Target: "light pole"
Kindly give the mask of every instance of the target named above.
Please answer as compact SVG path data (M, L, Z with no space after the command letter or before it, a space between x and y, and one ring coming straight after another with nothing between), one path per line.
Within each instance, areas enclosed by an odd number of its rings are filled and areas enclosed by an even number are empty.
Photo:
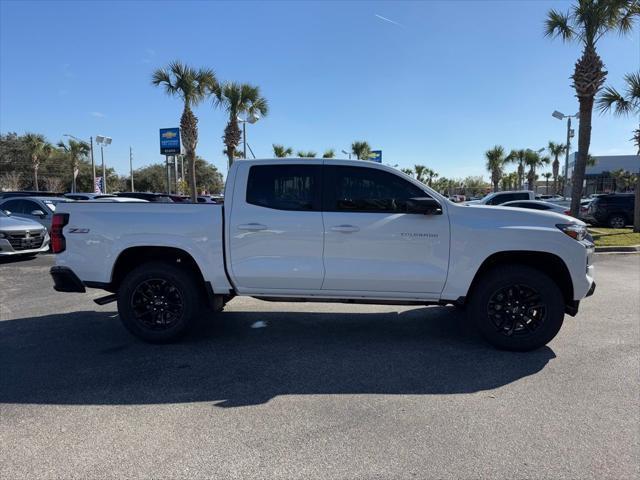
M92 137L91 135L89 144L90 146L90 154L92 169L92 180L94 188L95 190L95 179L96 175L95 166L94 156L93 145L93 135ZM63 136L72 138L79 142L87 144L86 143L86 141L82 140L75 136L70 134L63 134Z
M578 118L578 112L574 115L565 115L557 110L552 113L553 117L559 120L567 119L567 129L566 152L565 158L564 177L564 197L566 198L569 192L568 169L569 160L570 142L573 136L573 132L571 128L571 118Z
M348 156L351 161L351 153L344 150L341 150L341 154L342 153L346 155L348 155Z
M238 115L237 120L243 124L243 158L246 159L247 157L247 152L246 129L246 123L254 124L259 120L260 116L256 112L251 112L244 120Z
M101 147L101 153L102 171L103 193L107 193L106 169L104 158L104 148L112 143L112 138L100 135L96 135L96 141Z

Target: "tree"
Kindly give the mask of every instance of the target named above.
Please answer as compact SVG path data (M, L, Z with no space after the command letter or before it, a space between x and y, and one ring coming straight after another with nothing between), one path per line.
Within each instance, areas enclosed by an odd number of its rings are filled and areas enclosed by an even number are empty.
M219 91L219 85L214 72L210 69L195 69L178 61L174 61L165 68L157 69L152 76L152 85L164 87L167 95L180 97L184 104L183 111L180 122L182 143L185 149L188 166L194 164L196 156L196 149L198 141L198 120L192 109L206 98L209 93ZM192 168L190 177L191 197L192 202L196 204L196 170Z
M493 185L493 191L495 192L499 190L499 184L503 174L503 169L506 159L503 146L495 145L493 148L485 152L486 164L486 169L491 173L491 181Z
M334 149L328 149L323 153L322 158L329 159L331 159L335 157L335 153Z
M407 175L412 176L413 176L413 170L409 168L402 168L401 171Z
M53 148L51 144L45 139L44 135L35 133L28 133L24 135L23 140L30 154L32 163L34 189L39 192L38 177L38 170L42 159L47 157L50 155Z
M558 185L558 180L560 164L559 157L562 154L566 151L566 145L560 143L556 143L552 141L548 142L547 150L554 159L552 165L553 186L553 190L555 194L559 194ZM548 187L547 192L548 194Z
M353 141L351 148L352 152L356 157L357 159L362 160L367 160L371 151L369 144L365 141Z
M273 151L274 155L274 157L279 158L284 158L289 156L293 154L293 149L290 147L285 148L283 145L277 144L272 144Z
M529 168L527 175L528 186L528 190L535 191L536 169L540 167L549 163L550 159L546 156L542 156L539 152L531 151L533 150L527 149L525 157L525 163Z
M414 170L416 177L417 180L424 183L425 181L425 176L427 167L426 167L422 165L414 165Z
M434 179L438 177L438 173L431 169L430 168L426 168L424 173L426 177L426 181L427 185L431 187Z
M523 185L525 168L524 166L525 162L526 154L526 149L520 149L518 150L512 150L506 159L506 162L510 162L517 163L517 177L518 177L516 189L521 189Z
M578 41L583 47L582 55L575 65L572 84L579 102L579 128L578 151L572 175L572 188L571 215L578 217L591 136L592 114L594 99L604 84L607 73L604 69L604 64L596 49L597 42L607 33L616 31L623 35L631 31L635 18L640 12L639 0L576 0L567 13L563 13L553 9L548 12L545 31L546 36L559 37L564 41Z
M80 160L85 158L90 153L90 146L85 142L79 142L69 138L67 145L62 141L58 142L57 146L64 152L71 162L72 168L72 185L71 192L77 192L76 185L77 177L79 173Z
M301 158L316 158L317 154L316 152L312 151L303 151L301 150L296 152L296 155Z
M625 75L625 91L624 95L618 92L615 88L610 86L606 87L597 100L597 104L599 109L602 114L612 111L616 116L640 115L640 71L638 72ZM635 130L633 139L636 146L638 155L640 155L640 127Z
M620 94L614 87L606 87L604 91L598 99L598 107L603 114L611 110L617 115L622 116L626 116L630 114L640 115L640 72L625 75L625 95ZM634 221L634 232L640 232L640 171L637 177L635 190ZM637 154L640 155L640 126L634 132L633 139L637 149Z
M549 194L549 179L554 175L550 172L545 172L545 173L541 175L545 178L546 182L545 189L546 187L545 193L548 194Z
M235 157L236 149L240 142L241 138L241 133L238 124L238 115L243 114L257 118L266 116L269 110L267 100L261 96L259 87L248 84L243 84L235 82L228 82L213 91L215 95L217 105L221 106L228 112L228 122L225 128L223 137L226 150L225 150L228 160L228 166L231 167Z

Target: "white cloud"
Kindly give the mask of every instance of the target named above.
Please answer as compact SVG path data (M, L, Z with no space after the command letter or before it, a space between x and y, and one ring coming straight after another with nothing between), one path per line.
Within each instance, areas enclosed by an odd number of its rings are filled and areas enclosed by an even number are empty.
M96 118L104 118L106 115L104 113L96 111L92 111L94 112L90 112L90 115Z
M400 23L378 14L374 14L374 16L383 21L399 26L404 28L405 27L404 25Z

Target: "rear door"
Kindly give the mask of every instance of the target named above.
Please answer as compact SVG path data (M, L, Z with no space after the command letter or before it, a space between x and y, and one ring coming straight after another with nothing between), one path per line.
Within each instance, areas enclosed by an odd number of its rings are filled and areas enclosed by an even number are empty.
M435 297L443 289L447 274L449 255L449 223L445 204L441 215L431 215L407 213L407 201L412 198L429 196L427 192L401 176L385 170L371 167L341 166L336 162L326 161L323 197L325 232L324 258L325 276L322 290L361 291L408 294L413 293L433 293Z
M321 161L310 160L299 164L288 162L277 164L262 165L258 162L238 162L233 191L227 236L228 240L230 267L234 282L240 292L281 289L292 290L316 290L321 288L324 272L322 255L324 230L321 208Z

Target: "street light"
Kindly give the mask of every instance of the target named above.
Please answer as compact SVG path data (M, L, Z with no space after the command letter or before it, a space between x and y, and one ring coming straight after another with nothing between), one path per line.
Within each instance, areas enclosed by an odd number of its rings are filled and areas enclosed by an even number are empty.
M246 159L247 157L247 152L246 129L246 123L255 124L260 118L259 114L255 112L251 112L244 120L238 115L237 120L243 124L243 158Z
M105 190L101 193L107 193L106 172L104 157L104 152L103 148L111 144L112 142L112 138L100 135L96 135L96 141L101 147L102 174L103 190ZM94 183L94 189L95 187L95 181Z
M341 154L342 153L349 156L349 159L351 159L351 153L344 150L341 150Z
M93 135L92 137L91 135L89 145L90 143L90 153L92 169L92 177L94 188L95 190L95 179L96 175L95 166L94 156L93 145ZM72 138L79 142L87 144L86 143L86 141L82 140L75 136L70 134L63 134L63 136Z
M553 117L559 120L567 119L567 130L566 153L565 157L564 178L564 197L566 198L569 192L568 188L569 184L568 177L569 152L570 148L570 143L573 133L571 127L571 118L578 118L579 114L577 113L574 115L566 115L556 110L552 114Z

